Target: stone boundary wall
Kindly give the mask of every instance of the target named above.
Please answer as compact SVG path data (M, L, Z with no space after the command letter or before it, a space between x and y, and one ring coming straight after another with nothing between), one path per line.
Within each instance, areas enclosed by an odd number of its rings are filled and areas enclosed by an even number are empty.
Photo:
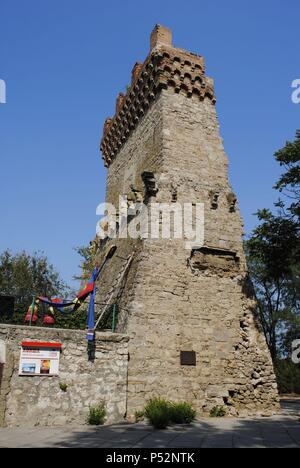
M19 326L0 325L0 341L2 366L2 375L0 393L0 425L9 427L58 426L69 424L85 424L90 406L97 404L104 400L107 408L107 423L116 423L122 421L126 415L127 397L128 337L122 334L102 333L97 333L96 340L95 359L93 363L88 360L86 335L85 331L38 328L31 328ZM18 376L20 353L21 349L20 342L25 341L32 341L62 342L62 347L59 376L51 377L23 377ZM67 391L63 392L60 388L60 382L68 386Z

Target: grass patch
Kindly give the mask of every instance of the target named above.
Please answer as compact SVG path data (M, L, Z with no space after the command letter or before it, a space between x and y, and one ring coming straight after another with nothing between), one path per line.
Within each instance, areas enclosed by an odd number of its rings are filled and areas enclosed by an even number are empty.
M135 419L136 423L143 421L145 417L145 411L141 410L143 411L136 411L135 414Z
M107 411L106 413L106 406L105 402L101 402L99 405L90 407L87 421L89 425L98 426L102 425L105 423Z
M211 410L210 415L211 418L222 418L226 416L227 412L225 407L221 406L216 406Z
M170 415L170 403L164 399L158 398L152 398L147 404L145 408L145 415L151 425L156 429L165 429L169 425L171 420Z
M151 425L156 429L163 429L167 428L170 424L190 424L195 420L196 416L196 412L189 403L184 402L182 403L173 403L167 400L160 398L152 398L147 404L143 413L143 414L148 420Z
M59 385L60 390L65 393L66 393L68 389L68 385L66 383L60 382Z
M189 403L184 402L182 403L172 403L170 407L170 414L171 422L175 424L190 424L195 420L196 416L196 412Z

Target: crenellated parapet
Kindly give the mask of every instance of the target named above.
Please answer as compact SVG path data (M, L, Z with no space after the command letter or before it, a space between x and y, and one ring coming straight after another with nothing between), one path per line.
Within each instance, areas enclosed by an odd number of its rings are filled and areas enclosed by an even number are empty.
M243 250L243 230L238 201L228 180L228 161L220 131L216 109L213 81L205 75L204 58L173 46L171 30L158 25L151 34L150 50L145 62L135 64L127 91L117 97L115 116L106 121L101 146L107 170L106 202L115 207L99 224L103 234L115 234L91 244L91 255L100 264L110 244L117 248L117 253L102 273L97 285L97 304L117 303L117 331L130 336L126 416L131 420L159 390L160 397L173 401L186 401L202 416L207 417L221 406L228 417L265 416L276 414L280 409L275 374L263 331L257 317L257 305ZM121 276L128 259L132 259L130 271ZM121 206L119 196L126 197Z
M116 104L116 115L112 118L108 118L105 122L103 136L100 147L106 167L108 167L113 159L118 153L151 105L158 97L162 89L169 89L178 94L183 94L188 98L195 98L201 100L208 98L214 105L216 101L213 80L205 76L205 66L203 57L172 46L170 31L158 25L151 35L151 51L144 64L136 63L132 72L131 85L126 94L119 94Z

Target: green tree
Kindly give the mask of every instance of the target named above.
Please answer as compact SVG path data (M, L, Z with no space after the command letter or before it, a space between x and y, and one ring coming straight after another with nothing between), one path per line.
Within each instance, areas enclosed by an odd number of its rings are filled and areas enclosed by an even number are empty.
M274 362L283 350L284 343L283 336L288 329L292 329L298 323L299 273L299 237L297 224L291 219L273 215L269 210L263 210L258 213L258 217L261 223L254 231L251 237L246 243L246 248L249 269L256 291L260 318L269 348Z
M292 341L300 337L300 311L299 307L300 289L300 238L299 234L300 208L300 129L296 133L295 141L286 143L285 147L275 153L275 158L283 169L283 173L274 187L284 196L284 200L280 200L275 206L281 209L276 216L268 210L262 210L257 213L260 224L254 231L246 244L249 268L256 290L258 300L260 317L270 351L274 360L291 355Z
M285 147L275 153L275 158L283 168L284 172L275 186L275 188L285 195L286 199L285 203L281 202L278 205L284 208L287 205L287 211L290 217L291 215L299 224L300 216L300 130L297 130L295 141L286 143Z
M91 246L85 247L87 246L81 246L74 249L78 254L81 258L82 262L80 266L81 270L81 274L80 276L76 275L73 278L82 282L86 281L90 276L94 269L95 265L95 259L92 250Z
M24 323L24 317L27 310L32 301L33 296L63 297L71 293L70 289L63 280L44 254L39 252L30 255L24 251L15 255L12 254L9 250L5 250L0 256L0 294L15 297L15 308L14 323Z
M295 364L289 359L281 359L276 361L275 370L277 378L279 390L280 394L291 394L295 393L300 394L300 368L299 364Z
M62 314L60 312L56 312L55 315L56 322L55 327L57 328L61 328L81 330L85 330L87 322L88 304L84 304L75 312L73 312Z

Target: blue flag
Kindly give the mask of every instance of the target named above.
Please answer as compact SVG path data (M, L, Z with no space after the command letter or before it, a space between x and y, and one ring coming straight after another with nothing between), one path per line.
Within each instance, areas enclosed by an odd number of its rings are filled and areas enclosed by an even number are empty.
M90 296L89 310L88 312L87 333L87 340L90 341L94 341L95 333L94 329L95 325L95 310L94 305L95 307L96 286L96 281L98 274L98 270L96 267L93 273L94 287L92 292Z

